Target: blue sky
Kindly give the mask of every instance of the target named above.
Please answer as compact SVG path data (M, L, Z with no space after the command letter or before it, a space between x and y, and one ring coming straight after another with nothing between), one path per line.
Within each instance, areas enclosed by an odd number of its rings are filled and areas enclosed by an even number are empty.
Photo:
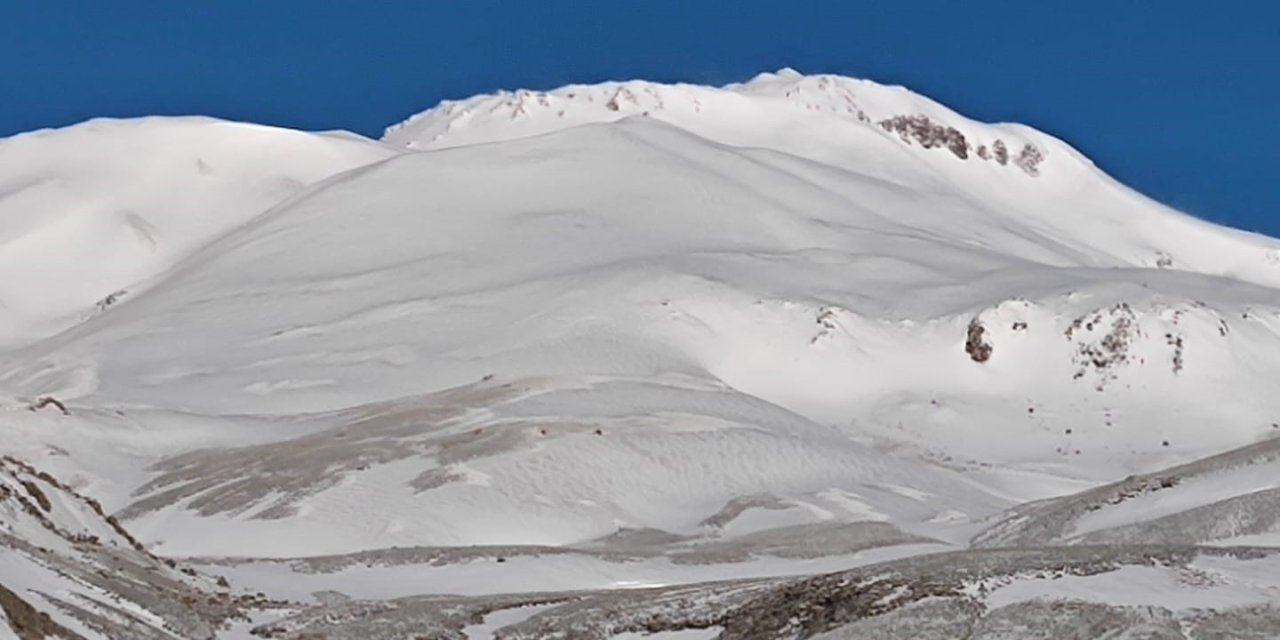
M1280 2L1214 2L1019 1L763 2L752 0L650 0L643 2L530 0L446 2L411 1L191 0L8 0L0 3L0 134L73 123L96 115L202 114L311 129L345 128L376 137L383 127L437 102L501 88L548 88L567 83L632 78L721 84L785 66L904 84L979 120L1026 122L1070 141L1119 179L1162 201L1204 218L1280 237L1280 119L1273 114L1280 90Z

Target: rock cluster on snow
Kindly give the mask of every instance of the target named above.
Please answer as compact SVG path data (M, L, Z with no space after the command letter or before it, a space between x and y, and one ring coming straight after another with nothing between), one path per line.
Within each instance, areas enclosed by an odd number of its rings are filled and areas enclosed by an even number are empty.
M966 336L965 351L974 362L983 363L990 359L993 351L993 345L985 339L986 329L979 319L975 317L969 323Z

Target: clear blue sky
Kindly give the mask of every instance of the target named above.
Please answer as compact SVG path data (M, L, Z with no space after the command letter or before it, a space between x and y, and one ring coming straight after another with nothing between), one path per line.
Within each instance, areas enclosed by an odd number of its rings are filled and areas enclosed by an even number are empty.
M722 84L785 66L904 84L980 120L1025 122L1070 141L1123 181L1175 207L1212 220L1280 236L1280 36L1280 3L1266 1L1146 2L1074 0L836 2L728 0L563 1L551 0L468 1L134 0L0 0L0 134L72 123L97 115L202 114L310 129L345 128L376 137L383 127L439 101L502 88L548 88L567 83L630 78Z

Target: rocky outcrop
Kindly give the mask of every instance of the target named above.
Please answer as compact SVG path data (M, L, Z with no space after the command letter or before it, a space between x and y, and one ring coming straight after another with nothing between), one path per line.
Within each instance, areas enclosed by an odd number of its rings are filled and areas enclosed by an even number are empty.
M964 350L974 362L983 363L989 360L993 352L993 345L985 339L986 331L985 327L976 316L969 322Z
M923 115L901 115L878 122L884 130L897 133L902 140L910 144L913 140L924 148L945 148L960 159L968 159L970 147L963 133L956 128L937 123Z
M942 148L949 151L961 160L968 160L972 149L976 157L984 161L993 161L1002 166L1008 165L1011 161L1007 145L1003 140L997 139L989 146L981 144L974 148L959 129L935 121L924 115L899 115L878 122L879 126L886 131L896 133L901 140L908 144L915 143L926 149ZM1012 164L1033 178L1040 175L1039 167L1045 160L1045 152L1038 146L1027 142L1012 160Z

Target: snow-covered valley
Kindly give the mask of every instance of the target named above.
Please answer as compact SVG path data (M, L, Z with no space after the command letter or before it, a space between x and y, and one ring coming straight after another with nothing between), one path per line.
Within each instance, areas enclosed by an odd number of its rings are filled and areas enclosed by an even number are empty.
M1112 180L1064 142L1021 125L977 123L904 88L784 70L723 88L630 82L487 95L441 105L389 128L383 141L192 118L94 121L0 141L0 473L0 639L42 623L49 637L118 638L822 637L827 638L1266 638L1279 636L1280 400L1270 389L1280 372L1280 241L1213 225L1165 207Z

